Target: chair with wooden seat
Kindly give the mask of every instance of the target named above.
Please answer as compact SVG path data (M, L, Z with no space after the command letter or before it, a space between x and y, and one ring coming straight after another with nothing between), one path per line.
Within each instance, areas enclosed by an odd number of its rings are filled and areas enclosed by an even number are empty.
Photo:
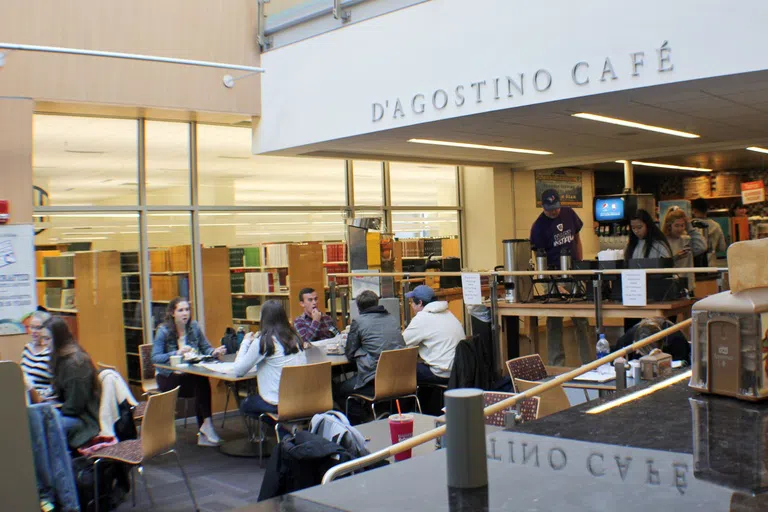
M158 456L173 453L181 472L194 506L194 510L199 510L196 499L186 472L175 449L176 438L175 415L179 386L167 392L149 395L145 416L139 439L123 441L99 450L90 456L94 461L94 496L99 497L99 472L98 467L101 461L110 460L121 462L131 466L132 500L135 507L135 481L133 469L137 469L141 477L151 503L154 507L154 500L144 473L144 464L149 460ZM98 512L98 497L95 504Z
M264 437L262 427L265 418L271 419L274 423L275 432L278 442L280 441L279 428L285 424L308 423L315 414L320 414L333 409L332 386L332 364L329 360L318 363L283 367L281 374L277 409L278 413L263 413L258 417L259 435L259 456L262 461Z
M562 386L557 386L538 395L540 399L538 418L541 418L561 411L570 408L570 403ZM513 379L515 388L521 393L540 385L542 383L515 378Z
M490 425L504 427L506 426L505 415L508 413L516 413L521 423L536 420L539 414L540 401L540 397L532 397L517 403L485 418L485 424ZM515 393L497 392L483 392L484 408L497 403L508 398L515 396Z
M374 397L356 393L349 395L346 400L345 412L349 417L349 401L353 399L363 403L370 403L374 419L376 418L375 404L385 401L389 402L401 398L411 398L415 400L418 412L422 412L420 403L417 394L418 389L416 375L416 368L418 356L418 347L407 348L384 351L381 354L377 365L374 382Z
M155 372L155 368L152 362L152 344L143 344L139 346L139 353L141 381L141 385L144 396L155 394L160 392L157 382ZM190 398L180 397L185 400L184 405L184 428L187 428L187 421L189 414Z

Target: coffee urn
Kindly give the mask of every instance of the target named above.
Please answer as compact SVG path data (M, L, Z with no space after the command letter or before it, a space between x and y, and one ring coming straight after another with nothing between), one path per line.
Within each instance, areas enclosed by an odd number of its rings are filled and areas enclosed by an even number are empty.
M504 271L525 271L530 270L531 252L531 245L529 239L510 239L502 241L504 252ZM530 295L532 284L530 276L504 276L505 298L507 303L523 302L527 301Z

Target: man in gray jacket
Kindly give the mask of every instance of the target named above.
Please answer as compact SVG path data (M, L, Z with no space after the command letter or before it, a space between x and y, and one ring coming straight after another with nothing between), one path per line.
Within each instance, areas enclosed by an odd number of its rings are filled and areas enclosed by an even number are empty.
M359 317L352 322L347 339L345 354L350 362L355 361L357 368L357 374L340 385L337 392L337 402L343 407L347 397L351 394L374 395L374 379L379 358L382 351L405 348L405 344L401 333L398 319L389 314L384 307L378 304L379 298L373 291L364 291L355 299L360 313Z

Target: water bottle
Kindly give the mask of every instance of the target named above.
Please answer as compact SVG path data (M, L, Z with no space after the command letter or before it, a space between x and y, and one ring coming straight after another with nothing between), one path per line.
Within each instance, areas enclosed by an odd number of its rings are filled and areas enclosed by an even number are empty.
M596 358L599 359L606 356L610 353L610 346L604 334L600 334L596 346Z

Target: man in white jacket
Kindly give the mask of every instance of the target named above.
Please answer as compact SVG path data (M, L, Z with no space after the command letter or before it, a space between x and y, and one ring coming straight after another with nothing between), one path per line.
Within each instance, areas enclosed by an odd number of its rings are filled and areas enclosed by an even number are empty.
M417 380L421 383L430 383L447 384L454 362L456 347L460 341L466 337L464 329L459 321L448 309L448 303L444 301L437 301L432 287L421 285L405 295L411 300L411 307L415 315L402 335L407 347L418 346L420 359L417 368Z

